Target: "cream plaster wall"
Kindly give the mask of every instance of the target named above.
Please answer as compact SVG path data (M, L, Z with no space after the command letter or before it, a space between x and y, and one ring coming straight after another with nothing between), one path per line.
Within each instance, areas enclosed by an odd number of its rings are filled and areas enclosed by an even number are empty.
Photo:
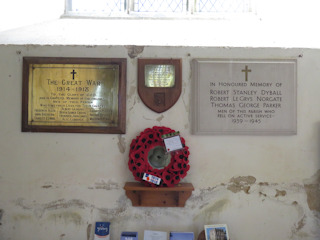
M139 231L139 240L143 239L143 230L184 231L194 231L196 236L202 231L204 224L227 223L232 240L267 240L271 239L292 240L316 240L320 238L320 150L320 115L319 106L320 39L315 28L319 18L317 12L319 1L311 0L301 5L301 1L282 1L270 0L256 1L257 14L246 19L233 19L209 21L134 20L58 19L63 10L62 1L14 0L0 4L0 226L0 239L9 240L27 239L54 240L92 239L92 227L95 221L111 221L111 240L118 239L122 231ZM298 134L294 136L195 136L190 134L191 120L191 61L195 58L298 58ZM116 57L127 58L127 133L122 135L93 134L21 133L22 60L23 56L70 57ZM190 162L191 168L183 182L192 182L195 189L185 208L133 208L122 189L126 181L134 181L127 165L130 141L144 129L155 125L166 126L180 131L190 149ZM173 108L161 114L154 113L142 103L137 93L137 57L154 58L183 58L183 88L180 98ZM49 12L41 11L46 7L50 8ZM18 28L33 23L39 24Z
M320 133L319 88L320 51L316 49L296 48L289 49L277 48L174 47L145 46L138 49L122 46L47 46L25 45L0 45L0 110L0 240L36 239L57 240L91 239L92 227L95 221L111 221L111 240L119 239L121 231L139 231L139 240L143 239L143 230L184 231L194 231L196 236L202 231L204 224L227 223L232 240L267 240L274 239L289 240L293 239L316 240L320 238L320 192L319 188L320 170ZM298 134L293 136L195 136L190 134L191 118L191 61L195 58L298 58ZM78 57L116 57L127 58L127 133L122 135L97 134L21 133L22 60L23 56ZM130 141L143 130L154 125L166 126L180 131L190 149L190 162L191 168L183 182L191 182L195 188L191 197L184 208L155 208L133 207L125 195L123 188L126 181L133 181L133 177L127 166ZM137 93L137 57L152 58L183 58L183 85L181 97L171 109L160 114L151 111L141 101ZM134 56L130 52L134 49L142 51Z

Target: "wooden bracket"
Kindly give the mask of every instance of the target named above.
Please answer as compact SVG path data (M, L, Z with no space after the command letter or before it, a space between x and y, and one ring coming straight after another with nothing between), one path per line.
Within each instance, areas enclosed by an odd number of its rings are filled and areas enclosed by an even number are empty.
M194 188L191 183L181 183L173 187L149 187L145 186L141 183L137 182L127 182L124 187L127 197L132 201L132 206L149 207L184 207L187 200L191 195Z

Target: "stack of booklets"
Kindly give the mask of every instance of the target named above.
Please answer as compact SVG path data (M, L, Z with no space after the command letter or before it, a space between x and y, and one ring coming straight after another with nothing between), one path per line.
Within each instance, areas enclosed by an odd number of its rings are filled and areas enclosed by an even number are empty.
M194 233L192 232L170 232L170 240L194 240Z
M122 232L121 236L121 240L138 240L138 232Z
M95 228L94 240L110 240L110 222L97 222L96 221Z
M166 237L168 236L167 232L145 230L144 233L144 240L165 240L169 239ZM194 240L194 233L192 232L176 232L172 231L171 233L170 231L170 240Z

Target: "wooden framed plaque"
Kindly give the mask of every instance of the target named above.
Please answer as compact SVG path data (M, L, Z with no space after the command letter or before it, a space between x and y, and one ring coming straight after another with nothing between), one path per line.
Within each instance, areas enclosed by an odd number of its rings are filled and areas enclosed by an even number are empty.
M158 113L164 112L170 108L176 103L180 96L182 87L182 66L181 59L138 59L138 92L141 99L147 107L154 111Z
M59 132L82 133L107 133L112 134L121 133L125 133L126 109L126 70L127 60L123 58L60 58L38 57L23 57L23 81L22 104L22 132Z

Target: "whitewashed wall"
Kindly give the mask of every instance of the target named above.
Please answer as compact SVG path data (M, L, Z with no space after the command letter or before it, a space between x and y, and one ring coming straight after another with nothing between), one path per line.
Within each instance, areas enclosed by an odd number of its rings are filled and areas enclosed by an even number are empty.
M57 19L64 13L64 0L53 0L55 1L47 0L30 0L26 1L22 0L12 0L8 1L4 0L0 2L0 32L16 28L20 28L26 26L52 20Z
M120 46L60 46L0 45L0 52L0 210L0 240L35 239L60 240L92 239L90 235L94 221L111 221L111 240L119 239L121 231L139 231L139 240L143 239L143 230L184 231L193 231L197 237L205 224L227 223L232 240L263 240L276 239L287 240L292 239L315 240L320 239L320 192L319 188L320 172L320 115L319 102L320 51L311 49L251 48L187 47L148 47L136 48ZM298 134L293 136L194 136L190 134L191 118L191 59L197 58L291 58L298 58ZM127 133L122 135L94 134L34 133L21 133L22 58L25 56L68 57L119 57L128 59L127 76ZM155 208L133 207L125 195L123 188L126 181L133 181L133 177L127 166L129 147L131 140L144 129L155 125L166 126L180 131L190 149L190 162L191 168L183 182L191 182L195 188L191 197L184 208ZM171 109L161 114L154 113L142 103L137 93L137 57L154 58L183 58L183 85L181 97ZM138 50L136 54L131 54L132 50Z

